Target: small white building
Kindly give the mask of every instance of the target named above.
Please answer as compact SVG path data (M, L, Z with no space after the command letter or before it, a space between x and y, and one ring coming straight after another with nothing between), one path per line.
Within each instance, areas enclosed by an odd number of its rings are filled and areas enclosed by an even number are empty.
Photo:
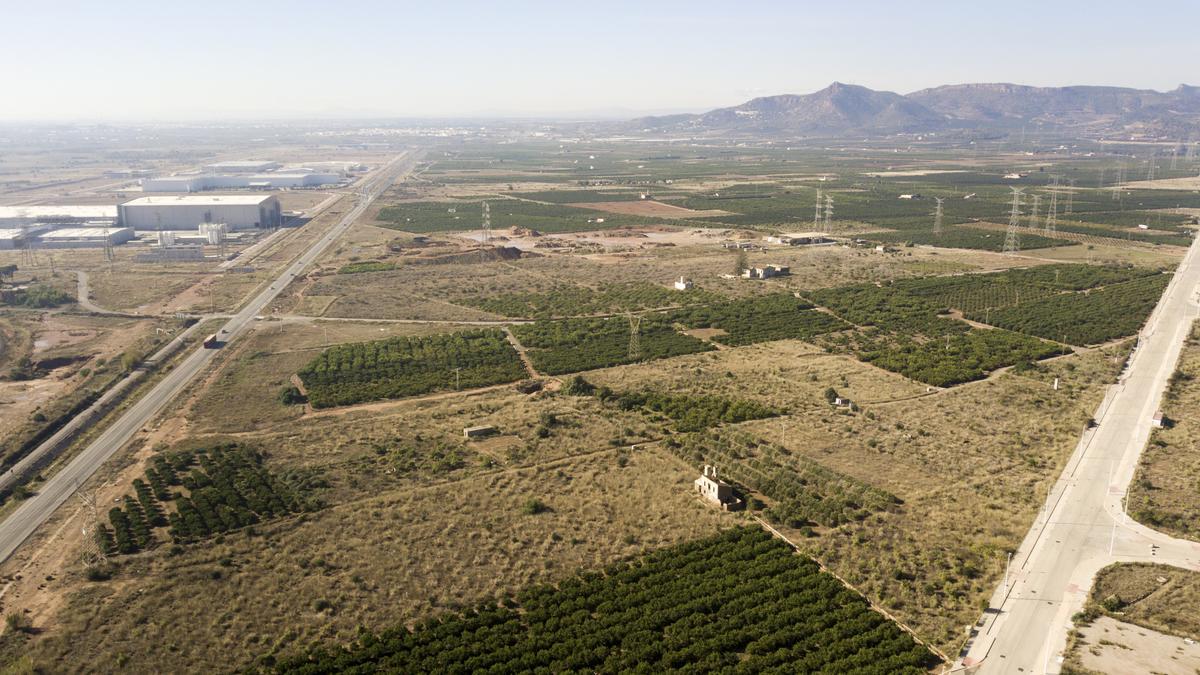
M1166 424L1166 419L1162 411L1157 411L1152 418L1152 425L1157 428L1165 428Z
M899 199L904 200L917 200L922 199L922 195L913 193L915 194L902 194L898 196Z
M464 438L469 440L488 437L494 435L499 432L494 426L488 425L481 425L477 426L467 427L463 429Z
M693 282L685 277L681 276L678 280L674 282L674 287L676 290L683 291L691 290L693 287Z
M742 274L743 278L752 279L763 280L775 277L790 275L790 267L783 265L767 265L762 267L754 267L744 270Z
M732 486L718 478L716 466L704 465L703 475L694 481L695 488L700 495L709 502L719 506L724 510L737 510L744 504L735 494Z

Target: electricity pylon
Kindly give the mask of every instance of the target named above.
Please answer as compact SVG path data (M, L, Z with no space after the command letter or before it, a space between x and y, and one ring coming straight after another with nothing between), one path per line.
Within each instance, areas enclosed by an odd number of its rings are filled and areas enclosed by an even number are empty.
M1029 229L1034 230L1038 229L1039 223L1039 215L1040 195L1032 195L1032 202L1029 220Z
M1020 249L1020 244L1018 230L1021 218L1020 205L1023 188L1011 187L1013 197L1010 215L1010 220L1007 228L1005 241L1003 247L1003 253L1012 255L1018 253Z
M943 217L943 205L946 198L939 197L935 197L936 205L934 222L933 227L933 235L939 235L942 233Z
M1058 178L1054 177L1051 188L1050 206L1048 211L1045 226L1045 232L1048 236L1056 231L1057 217L1058 185Z
M825 197L824 226L822 231L827 234L831 232L831 227L833 211L833 201L831 196L827 193Z
M630 328L630 336L628 354L630 359L635 360L640 359L640 342L639 338L641 317L630 312L627 316Z
M815 230L819 229L820 225L822 210L821 190L817 188L814 214L813 229Z

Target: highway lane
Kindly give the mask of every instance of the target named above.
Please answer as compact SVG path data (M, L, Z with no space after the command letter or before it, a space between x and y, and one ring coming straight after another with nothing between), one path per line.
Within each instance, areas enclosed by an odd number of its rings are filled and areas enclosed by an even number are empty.
M1099 425L1085 433L1026 538L1012 558L1012 572L995 594L979 628L961 665L983 673L1059 673L1073 614L1083 607L1097 571L1113 562L1160 562L1200 571L1200 545L1157 533L1127 518L1123 500L1151 431L1152 422L1198 310L1196 289L1200 288L1200 238L1190 248L1140 335L1140 342L1119 382L1111 387L1095 417Z
M5 560L109 458L183 390L213 359L218 351L201 347L188 356L143 396L133 404L99 436L27 499L0 524L0 562ZM357 204L225 324L218 333L220 340L227 342L236 339L248 329L256 316L276 298L289 283L336 241L387 187L416 164L413 153L404 153L363 181L357 190Z

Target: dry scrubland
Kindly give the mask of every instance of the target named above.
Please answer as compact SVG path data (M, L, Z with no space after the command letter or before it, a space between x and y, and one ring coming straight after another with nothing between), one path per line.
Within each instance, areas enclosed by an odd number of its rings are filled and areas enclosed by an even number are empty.
M759 238L768 231L809 229L795 214L812 213L808 196L825 166L765 160L711 167L689 158L667 194L674 203L746 216L716 235L665 246L623 243L608 252L593 233L561 235L580 246L544 255L483 263L474 244L452 233L430 234L428 242L362 221L264 313L293 315L263 322L220 354L212 372L190 388L180 407L139 442L138 462L159 452L236 440L262 450L271 473L307 488L325 507L186 545L162 544L145 553L114 558L110 578L88 582L78 564L62 570L63 606L35 637L7 632L0 640L0 655L20 668L88 672L225 669L250 665L261 656L297 654L315 639L330 645L354 640L359 626L382 630L609 564L615 560L750 521L700 504L690 486L699 468L667 451L677 435L671 419L549 387L531 395L506 385L320 410L280 403L279 393L322 348L332 344L457 331L465 321L506 319L475 307L482 299L637 283L665 286L680 275L694 278L699 290L731 298L923 276L989 271L1060 261L1170 266L1178 256L1167 247L1125 246L1114 240L1030 251L1014 258L979 250L908 247L889 253L838 247L784 248L749 253L747 262L791 264L792 277L763 283L718 278L734 269L736 254L718 247L723 236ZM787 529L794 541L944 652L954 654L1003 574L1004 552L1016 547L1129 348L1126 342L996 372L982 380L941 391L798 340L782 340L586 372L588 381L621 392L719 396L767 405L783 415L737 424L737 430L899 497L900 503L840 526ZM512 191L546 191L543 206L593 200L552 194L579 187L518 157L514 163L464 162L462 171L431 171L430 183L407 182L388 197L406 200L495 194L504 180ZM209 284L172 298L199 279L184 271L155 288L147 280L155 269L128 268L131 276L105 275L93 259L93 298L130 308L171 299L204 310ZM880 192L845 177L895 161L889 157L860 163L821 188L835 190L841 207L857 208L863 218L835 224L841 233L870 232L894 205L886 190L914 191L938 176L912 174ZM254 263L269 270L297 255L323 227L319 224L284 235ZM266 276L259 274L210 279L218 309L232 305ZM754 201L718 202L701 192L779 190L781 206L773 212ZM677 170L669 158L645 159L647 181ZM486 440L464 441L463 427L492 424L500 433ZM924 205L907 204L906 227L928 227ZM825 397L830 388L857 404L856 410L832 407ZM605 172L635 164L634 156L596 161ZM132 462L115 483L126 486L143 468ZM414 260L467 253L451 265ZM331 223L347 205L322 216Z
M986 380L925 395L925 387L845 357L809 353L797 343L784 342L593 373L588 378L616 389L647 388L696 393L737 393L787 409L787 417L743 423L742 429L898 496L904 503L896 513L877 514L806 540L801 533L793 533L804 548L947 652L956 651L965 626L974 622L1003 572L1003 552L1017 546L1101 397L1103 387L1117 374L1125 347L1094 351L1046 363L1033 372L999 374ZM861 414L834 410L822 397L829 385L863 407ZM1063 385L1057 393L1050 385L1059 376Z
M1200 325L1194 325L1164 399L1163 408L1170 425L1168 429L1155 429L1143 455L1128 498L1128 512L1141 523L1180 537L1200 541L1200 425Z
M563 578L578 568L597 568L620 557L709 534L734 522L698 503L688 492L693 473L653 451L638 451L620 461L618 450L547 466L479 476L444 485L409 487L331 507L310 516L262 526L171 555L166 550L126 561L114 582L90 584L70 599L60 616L63 623L28 651L28 660L52 670L148 672L169 661L175 670L214 670L248 662L259 654L294 651L315 639L352 640L359 625L381 626L421 618L439 610L461 608L533 583ZM534 495L550 508L536 516L523 513L523 502Z

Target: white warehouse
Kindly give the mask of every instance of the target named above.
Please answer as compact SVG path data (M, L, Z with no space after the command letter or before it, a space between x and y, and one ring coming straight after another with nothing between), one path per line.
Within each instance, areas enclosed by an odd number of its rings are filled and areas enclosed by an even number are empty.
M280 227L281 221L281 211L278 198L272 195L256 194L240 195L178 196L144 197L119 205L119 224L138 230L196 230L202 223L225 223L230 230L263 229Z
M280 173L233 175L184 174L154 178L144 179L141 184L143 192L174 192L187 193L221 189L253 188L258 189L284 189L307 188L336 184L342 181L342 175L331 173L280 172Z

